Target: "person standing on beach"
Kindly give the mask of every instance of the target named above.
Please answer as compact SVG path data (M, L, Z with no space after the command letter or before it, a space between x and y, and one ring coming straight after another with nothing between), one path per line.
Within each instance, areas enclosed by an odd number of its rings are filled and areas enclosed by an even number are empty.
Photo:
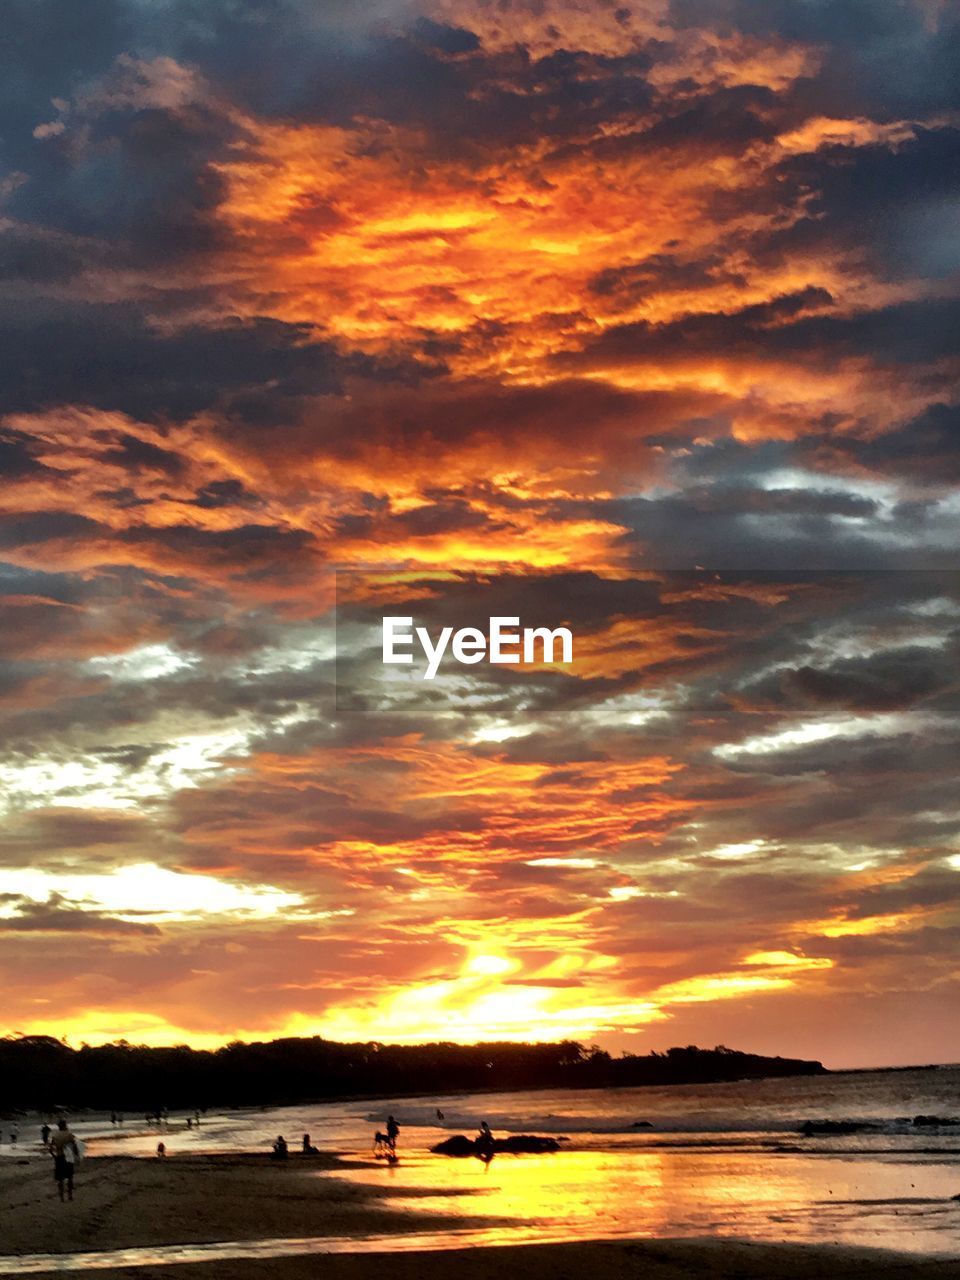
M69 1200L73 1201L74 1181L74 1168L79 1156L79 1150L76 1139L68 1127L66 1120L61 1118L58 1122L57 1129L50 1138L49 1148L54 1159L54 1178L57 1183L60 1201L64 1200L65 1183Z
M396 1142L400 1127L394 1116L390 1115L387 1120L386 1133L388 1144L392 1153L395 1154L396 1150Z
M50 1124L44 1123L41 1129L41 1142L44 1147L48 1146L51 1133Z
M495 1150L495 1140L489 1125L486 1121L481 1121L478 1137L475 1141L475 1146L477 1153L482 1160L489 1162L493 1157Z

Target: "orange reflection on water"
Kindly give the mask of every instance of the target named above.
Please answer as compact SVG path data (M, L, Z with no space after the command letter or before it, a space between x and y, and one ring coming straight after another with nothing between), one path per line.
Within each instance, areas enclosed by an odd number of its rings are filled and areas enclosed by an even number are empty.
M936 1252L949 1247L941 1211L953 1182L946 1164L898 1164L869 1159L822 1158L805 1155L702 1151L561 1151L549 1156L495 1156L491 1163L426 1156L403 1161L391 1173L390 1207L414 1214L438 1214L474 1226L481 1215L488 1222L482 1244L507 1243L521 1226L546 1232L560 1230L573 1240L622 1235L654 1237L705 1235L813 1242L827 1238L844 1243ZM367 1170L345 1174L351 1181L366 1181L380 1172Z

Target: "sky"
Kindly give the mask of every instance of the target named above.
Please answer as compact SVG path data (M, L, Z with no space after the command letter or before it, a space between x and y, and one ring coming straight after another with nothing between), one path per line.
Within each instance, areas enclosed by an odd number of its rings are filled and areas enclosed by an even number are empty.
M960 317L960 19L939 0L373 0L7 0L0 80L0 945L5 1031L200 1047L293 1034L382 1041L571 1039L639 1053L687 1042L817 1058L832 1067L960 1060L960 728L960 411L957 388ZM443 666L435 682L381 663L380 617L407 615L434 631L508 616L574 633L570 665Z

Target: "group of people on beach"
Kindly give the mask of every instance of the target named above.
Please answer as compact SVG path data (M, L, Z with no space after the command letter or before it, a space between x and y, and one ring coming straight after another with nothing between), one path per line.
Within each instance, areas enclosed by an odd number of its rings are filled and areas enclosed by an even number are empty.
M81 1146L65 1120L61 1116L54 1131L46 1122L41 1129L41 1141L53 1157L55 1179L61 1201L73 1199L75 1167L80 1158ZM374 1142L375 1154L392 1162L397 1159L397 1141L400 1130L399 1123L391 1113L387 1119L384 1131L377 1130ZM478 1154L487 1159L492 1157L495 1144L489 1125L482 1121L477 1141ZM272 1145L271 1158L277 1160L288 1160L289 1148L284 1135L279 1135ZM319 1149L312 1143L310 1133L304 1132L300 1149L304 1155L319 1155ZM161 1159L166 1157L165 1143L159 1142L156 1155ZM19 1131L15 1128L11 1133L11 1142L17 1142ZM437 1117L442 1124L444 1117L438 1108ZM198 1115L193 1122L200 1123Z
M395 1117L391 1114L387 1119L384 1131L377 1130L374 1141L374 1151L378 1158L396 1159L396 1149L400 1126ZM285 1161L289 1156L289 1147L285 1137L281 1134L272 1142L271 1159ZM310 1133L304 1132L300 1149L304 1155L320 1155L319 1149L312 1143Z
M272 1146L271 1158L278 1160L287 1160L289 1153L288 1143L283 1135L278 1135ZM320 1155L319 1149L312 1144L310 1134L306 1132L302 1136L301 1150L304 1155Z

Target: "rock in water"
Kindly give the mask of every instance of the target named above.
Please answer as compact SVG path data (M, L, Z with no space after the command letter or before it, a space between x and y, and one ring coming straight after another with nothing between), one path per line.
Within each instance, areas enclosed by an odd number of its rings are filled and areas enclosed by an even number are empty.
M464 1135L456 1135L432 1147L431 1151L435 1153L458 1157L464 1157L476 1154L476 1145L474 1141Z
M808 1120L803 1124L798 1132L805 1136L844 1135L866 1131L872 1127L868 1124L851 1121L837 1121L825 1120L816 1122Z
M492 1149L488 1145L487 1152L521 1154L519 1153L537 1154L559 1150L559 1142L554 1138L536 1135L521 1134L493 1140ZM455 1135L430 1148L433 1153L456 1157L479 1156L481 1152L476 1141L463 1135Z

